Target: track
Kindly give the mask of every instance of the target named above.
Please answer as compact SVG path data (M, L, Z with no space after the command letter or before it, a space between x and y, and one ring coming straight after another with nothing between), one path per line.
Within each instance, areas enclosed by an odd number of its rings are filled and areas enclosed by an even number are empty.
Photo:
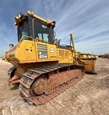
M22 75L22 77L19 88L20 88L21 94L23 94L24 95L26 100L30 102L35 104L36 105L40 105L45 103L49 101L60 94L67 89L83 78L84 74L84 67L82 65L66 64L58 64L56 65L48 66L40 68L33 69L29 69L26 73Z

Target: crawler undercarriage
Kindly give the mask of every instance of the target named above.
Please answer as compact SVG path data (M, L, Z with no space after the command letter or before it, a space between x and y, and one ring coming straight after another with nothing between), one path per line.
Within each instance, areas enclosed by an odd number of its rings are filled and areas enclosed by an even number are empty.
M53 98L55 97L74 84L83 78L84 74L84 66L80 65L68 64L59 64L55 65L42 67L41 68L29 69L27 72L22 75L22 78L20 84L20 90L21 92L24 96L24 98L36 105L40 105L45 103L49 101Z

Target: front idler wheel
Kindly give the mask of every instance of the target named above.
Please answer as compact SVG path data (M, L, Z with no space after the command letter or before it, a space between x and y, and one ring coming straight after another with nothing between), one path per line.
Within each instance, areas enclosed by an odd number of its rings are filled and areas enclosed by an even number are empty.
M35 95L40 95L45 93L47 86L47 84L46 79L42 78L37 79L35 82L34 82L32 86L32 90Z

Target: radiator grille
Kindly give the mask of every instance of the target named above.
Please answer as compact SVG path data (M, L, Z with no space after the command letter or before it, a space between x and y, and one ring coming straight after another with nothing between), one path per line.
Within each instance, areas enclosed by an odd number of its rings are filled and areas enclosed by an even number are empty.
M69 53L68 51L65 51L65 57L68 57Z
M59 50L59 56L64 56L64 50Z

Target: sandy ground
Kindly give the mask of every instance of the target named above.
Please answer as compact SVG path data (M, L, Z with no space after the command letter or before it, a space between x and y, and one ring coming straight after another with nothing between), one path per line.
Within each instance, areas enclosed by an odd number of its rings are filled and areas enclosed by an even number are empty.
M0 115L109 115L109 60L107 59L98 59L96 65L96 72L99 74L95 75L92 75L86 74L82 80L55 98L49 102L43 105L39 106L35 107L37 106L30 105L26 102L24 101L20 95L19 89L11 88L13 87L8 86L7 81L8 80L7 71L12 65L6 62L3 62L0 58Z

